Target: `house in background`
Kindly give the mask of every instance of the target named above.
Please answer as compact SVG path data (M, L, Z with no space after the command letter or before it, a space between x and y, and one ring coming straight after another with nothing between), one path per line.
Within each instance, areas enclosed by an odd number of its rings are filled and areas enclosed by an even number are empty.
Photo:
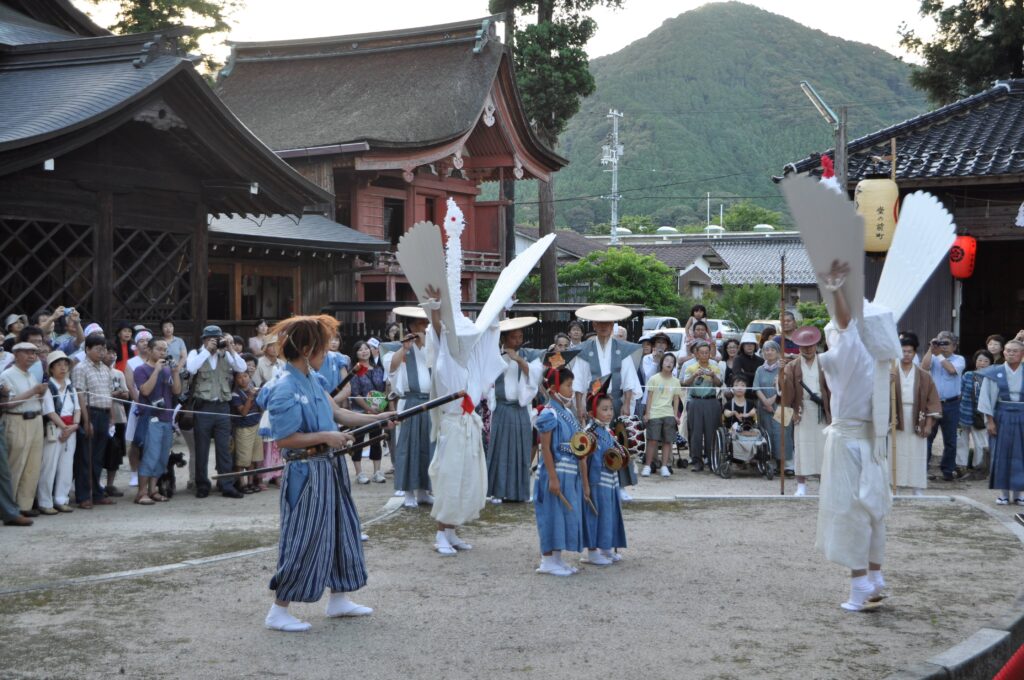
M83 319L99 321L109 331L117 318L154 325L164 317L174 318L180 334L196 336L207 319L211 215L302 215L305 206L333 201L332 194L301 176L256 138L219 100L175 42L185 29L116 36L96 25L66 0L0 0L0 199L0 314L18 313L64 305L77 307Z
M378 33L306 39L232 44L232 53L219 78L217 90L223 101L249 128L297 170L335 197L314 207L326 217L395 247L402 234L418 221L443 222L448 197L453 199L465 214L467 228L464 234L464 298L474 299L477 280L496 279L514 248L515 235L505 216L509 201L499 194L497 200L481 200L481 183L523 179L547 179L568 162L539 143L524 114L515 82L510 52L495 35L495 16L471 21ZM353 271L352 300L373 302L415 299L391 252L376 258L374 266ZM350 318L372 324L384 321L353 311Z
M962 282L952 278L948 263L939 266L900 323L900 327L916 331L923 341L935 336L939 330L951 329L961 337L961 354L969 354L983 346L986 335L998 333L1011 338L1024 324L1024 279L1019 275L1024 256L1024 230L1015 223L1024 204L1024 80L1005 80L983 92L848 142L850 193L858 182L874 172L889 173L891 167L888 159L892 140L896 143L896 181L902 195L922 189L938 197L951 212L960 231L968 232L979 240L974 276ZM884 264L884 256L866 256L867 296L871 298ZM784 172L815 173L820 169L820 156L811 156L785 167Z

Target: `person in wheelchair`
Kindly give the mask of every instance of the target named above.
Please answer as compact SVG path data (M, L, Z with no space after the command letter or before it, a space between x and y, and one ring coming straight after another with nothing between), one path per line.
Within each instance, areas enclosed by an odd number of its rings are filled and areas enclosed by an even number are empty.
M749 386L746 379L743 375L735 375L731 386L733 396L726 401L723 413L723 420L733 444L731 452L732 457L745 463L750 461L755 452L756 447L764 442L757 424L757 406L753 399L746 399L746 391Z

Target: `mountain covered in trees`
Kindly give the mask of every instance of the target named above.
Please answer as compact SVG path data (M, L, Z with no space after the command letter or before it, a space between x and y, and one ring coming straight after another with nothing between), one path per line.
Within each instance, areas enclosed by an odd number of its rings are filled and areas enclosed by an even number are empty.
M850 139L929 110L925 95L909 84L910 67L880 48L840 39L755 7L737 2L711 3L664 22L661 27L618 52L590 62L597 87L560 137L560 150L572 163L556 176L557 222L579 229L609 221L609 203L599 197L610 192L610 177L600 165L603 144L607 144L611 128L608 109L623 111L619 137L626 150L620 165L620 215L651 215L655 224L681 226L705 222L705 192L712 193L713 221L717 222L718 206L724 204L726 210L745 199L769 209L783 210L783 203L770 175L779 174L784 164L832 147L832 131L800 89L799 82L807 79L834 110L847 104ZM536 219L536 193L523 185L518 198L518 220Z

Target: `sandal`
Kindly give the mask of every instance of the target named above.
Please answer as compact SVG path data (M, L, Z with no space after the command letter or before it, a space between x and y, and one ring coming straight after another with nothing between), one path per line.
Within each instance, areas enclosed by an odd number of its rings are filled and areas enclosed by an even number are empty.
M166 502L170 500L170 499L163 495L159 493L150 494L150 498L154 501L159 502Z
M134 500L134 504L145 505L154 505L155 501L151 497L147 495L137 496Z
M256 492L255 489L251 486L245 486L240 488L240 491L244 494L248 495Z

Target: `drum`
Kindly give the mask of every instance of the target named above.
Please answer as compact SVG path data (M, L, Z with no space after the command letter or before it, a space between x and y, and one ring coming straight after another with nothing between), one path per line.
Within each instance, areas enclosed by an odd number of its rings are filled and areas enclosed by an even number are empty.
M645 430L642 419L638 416L621 416L613 422L612 432L618 442L630 456L642 457L645 452L645 445L646 441Z
M386 411L388 406L388 395L383 392L377 391L370 391L365 398L365 399L369 405L376 407L380 411Z
M597 444L597 438L595 434L588 430L581 430L573 434L568 447L577 458L585 458L591 454L596 448Z

